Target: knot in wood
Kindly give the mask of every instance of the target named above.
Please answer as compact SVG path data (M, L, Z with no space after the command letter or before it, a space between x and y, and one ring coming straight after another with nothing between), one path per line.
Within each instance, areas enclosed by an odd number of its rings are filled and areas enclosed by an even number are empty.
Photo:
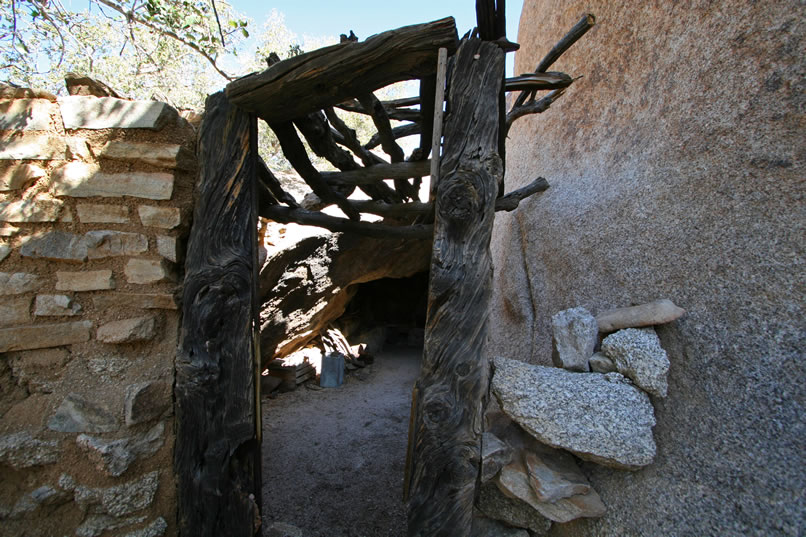
M440 205L440 215L444 218L462 221L469 220L480 211L480 198L479 193L476 187L473 174L465 172L457 172L451 179L445 189L441 194Z

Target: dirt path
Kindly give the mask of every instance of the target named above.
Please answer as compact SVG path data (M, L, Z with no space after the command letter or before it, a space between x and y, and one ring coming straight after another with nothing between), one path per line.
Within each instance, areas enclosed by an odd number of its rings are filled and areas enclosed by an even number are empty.
M296 391L263 400L263 484L264 528L277 521L301 528L304 537L403 537L406 532L405 506L401 502L411 390L419 371L420 349L386 349L371 366L347 375L345 385L336 389L310 390L302 386Z

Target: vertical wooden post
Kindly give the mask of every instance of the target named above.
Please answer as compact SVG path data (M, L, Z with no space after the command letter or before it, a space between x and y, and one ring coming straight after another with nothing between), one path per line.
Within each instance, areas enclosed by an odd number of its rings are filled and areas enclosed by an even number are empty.
M259 394L256 373L258 356L255 347L256 277L256 118L238 109L221 92L208 97L199 139L200 180L186 263L181 341L176 363L176 408L177 432L175 455L179 501L179 532L184 537L252 537L258 527L261 484Z
M474 498L479 472L483 410L488 393L489 365L485 345L492 278L492 266L489 246L502 163L499 154L499 100L504 68L504 52L494 44L477 40L463 42L457 52L449 95L450 110L446 122L444 147L437 190L435 230L431 267L425 348L420 376L415 387L413 456L409 499L408 532L409 537L465 537L470 534Z

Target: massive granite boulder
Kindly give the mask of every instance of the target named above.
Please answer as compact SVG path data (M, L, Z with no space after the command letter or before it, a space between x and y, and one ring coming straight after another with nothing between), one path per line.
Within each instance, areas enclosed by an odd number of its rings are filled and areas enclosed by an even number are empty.
M656 329L671 363L667 398L655 400L657 456L653 464L634 474L587 464L590 480L609 508L604 518L573 522L562 535L798 535L806 525L806 498L802 493L806 475L806 424L802 410L806 374L803 285L806 227L803 206L806 147L802 121L805 107L806 21L797 2L639 2L526 0L520 25L515 73L529 72L585 11L597 15L597 25L550 68L582 77L545 113L516 121L507 139L507 191L523 186L540 174L552 185L540 198L524 201L514 213L498 213L492 241L495 286L490 321L492 346L496 353L546 365L551 363L550 314L583 303L593 314L666 296L688 312L685 317Z
M269 224L270 230L266 235L267 256L260 273L259 284L261 303L261 352L264 361L287 355L317 336L327 324L341 316L357 289L357 284L385 278L404 278L428 270L431 252L431 242L426 240L378 239L324 231L318 228L289 225Z

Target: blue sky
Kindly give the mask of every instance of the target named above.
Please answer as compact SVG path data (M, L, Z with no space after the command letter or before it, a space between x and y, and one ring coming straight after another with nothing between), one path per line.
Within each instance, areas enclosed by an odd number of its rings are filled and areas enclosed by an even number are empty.
M284 14L287 27L299 36L337 36L352 30L362 40L373 34L411 24L426 22L449 16L455 17L460 37L475 25L475 0L411 0L404 2L386 2L375 0L326 1L322 0L295 0L283 2L268 2L257 0L231 0L232 7L254 19L254 28L259 28L274 8ZM506 4L507 18L507 37L516 42L518 24L523 0L508 0ZM513 54L507 54L508 73L511 73Z

